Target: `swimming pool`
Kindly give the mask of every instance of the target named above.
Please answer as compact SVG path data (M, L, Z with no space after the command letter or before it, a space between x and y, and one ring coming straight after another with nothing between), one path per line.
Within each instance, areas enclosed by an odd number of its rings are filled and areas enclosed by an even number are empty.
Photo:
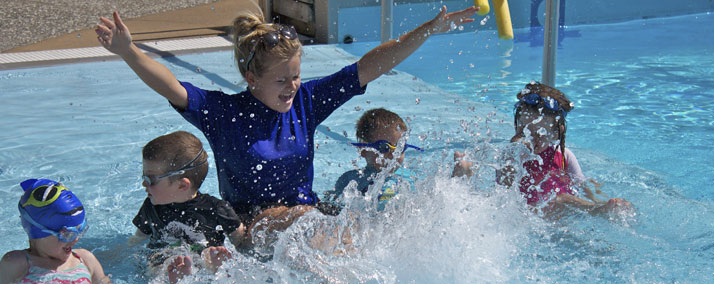
M351 100L327 119L316 138L315 189L320 192L331 187L339 174L360 164L356 151L345 143L354 137L353 124L365 109L384 106L406 117L412 130L409 142L428 148L424 154L410 153L406 165L423 173L416 192L400 194L383 215L367 214L329 219L309 214L278 240L273 261L261 262L241 254L216 276L244 282L360 282L383 283L563 282L704 283L714 279L710 264L714 256L714 212L712 180L714 91L712 38L714 15L700 14L672 18L641 20L618 24L569 27L582 36L564 38L558 53L558 86L576 102L576 109L569 117L569 143L587 174L604 183L603 191L632 201L639 213L635 216L608 220L577 214L552 223L528 212L516 191L494 186L492 167L512 134L511 113L514 95L530 80L539 79L542 49L521 41L510 44L498 40L491 30L433 37L393 74L371 83L366 95ZM130 222L145 194L138 181L141 170L140 147L155 136L182 129L202 136L138 79L122 61L0 71L3 94L0 157L0 216L9 220L0 230L5 239L0 252L27 247L15 206L20 194L19 182L30 177L47 177L62 181L80 197L87 208L91 228L77 246L92 249L116 283L150 282L141 275L140 249L123 249L123 243L135 231ZM217 89L243 89L230 52L215 52L162 59L180 79ZM355 60L377 42L359 42L352 45L306 47L302 74L305 79L326 75ZM359 251L346 257L324 255L307 247L305 228L316 222L329 225L360 224L354 235ZM448 164L452 150L465 150L477 164L477 178L469 181L448 179ZM201 189L218 197L214 167ZM214 276L200 275L191 281L209 282ZM363 200L352 200L356 209L365 206Z

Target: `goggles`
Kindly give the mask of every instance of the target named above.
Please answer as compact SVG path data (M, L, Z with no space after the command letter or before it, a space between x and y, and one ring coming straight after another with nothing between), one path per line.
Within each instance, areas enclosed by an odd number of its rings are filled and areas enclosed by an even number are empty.
M534 105L538 105L541 101L543 104L547 109L560 113L565 117L566 117L568 113L559 103L559 102L551 97L543 97L536 93L532 93L523 97L518 100L520 101L516 103L514 107L517 108L521 104Z
M277 45L280 41L280 35L289 40L293 40L297 38L297 32L293 26L288 26L280 24L271 24L278 27L276 28L278 29L264 33L259 39L264 43L271 49ZM249 66L255 55L255 52L257 47L257 43L256 43L250 53L246 62L246 71L249 71Z
M378 151L383 154L392 151L397 148L396 146L385 140L378 140L378 141L371 143L350 143L354 146L361 147L368 147L376 149ZM405 151L410 148L412 148L422 152L425 151L421 148L413 145L407 144L405 144L404 151Z
M197 155L197 156L180 168L180 169L163 174L158 176L148 175L142 175L142 180L150 186L157 184L161 179L169 177L183 174L187 171L191 170L200 166L206 163L207 159L195 165L192 165L202 154L204 151L202 148Z
M50 229L40 224L32 219L29 215L24 209L25 208L20 208L21 217L32 225L41 230L42 232L50 234L58 238L62 242L66 243L75 241L79 238L85 233L88 228L88 225L85 218L80 225L71 227L63 226L58 232Z
M56 183L51 185L45 185L39 186L33 189L27 201L20 205L23 207L30 205L36 207L43 207L51 204L58 199L62 191L69 190L60 183Z

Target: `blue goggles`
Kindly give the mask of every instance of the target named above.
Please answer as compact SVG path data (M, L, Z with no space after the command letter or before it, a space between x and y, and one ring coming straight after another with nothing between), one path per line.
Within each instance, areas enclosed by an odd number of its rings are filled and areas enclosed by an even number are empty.
M85 218L80 225L71 227L64 226L59 231L55 231L48 228L39 223L32 219L26 211L21 207L20 209L21 217L32 225L41 230L42 232L53 235L59 239L59 241L67 243L72 242L76 240L82 236L86 231L88 229L88 225Z
M533 105L537 105L542 102L544 107L550 110L560 113L565 117L566 117L568 113L559 103L559 102L551 97L543 97L536 93L532 93L519 99L519 102L516 103L514 107L517 108L521 104Z
M378 151L383 154L392 151L397 148L396 146L385 140L378 140L378 141L371 143L350 143L354 146L361 147L368 147L376 149ZM404 151L405 151L410 148L412 148L422 152L425 151L421 148L413 145L407 144L405 144Z
M179 169L174 171L169 172L158 176L148 175L142 175L142 180L149 185L152 186L158 183L162 179L169 177L183 174L187 171L191 170L200 166L207 162L207 159L195 165L192 165L201 155L205 150L201 149L195 158L194 158Z

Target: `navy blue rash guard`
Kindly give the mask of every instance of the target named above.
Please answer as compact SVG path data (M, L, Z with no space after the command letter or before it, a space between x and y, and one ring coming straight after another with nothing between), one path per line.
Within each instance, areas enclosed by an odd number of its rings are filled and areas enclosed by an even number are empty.
M219 91L209 91L198 88L189 83L181 82L188 94L188 107L184 110L176 109L184 118L203 132L213 150L217 169L220 193L223 199L231 203L237 213L248 213L253 207L280 204L291 206L299 204L314 204L320 201L312 189L313 175L314 137L317 126L322 122L336 109L354 96L365 93L366 87L360 87L356 62L329 76L301 84L293 101L292 109L285 113L280 113L271 109L258 100L247 90L234 95L229 95Z

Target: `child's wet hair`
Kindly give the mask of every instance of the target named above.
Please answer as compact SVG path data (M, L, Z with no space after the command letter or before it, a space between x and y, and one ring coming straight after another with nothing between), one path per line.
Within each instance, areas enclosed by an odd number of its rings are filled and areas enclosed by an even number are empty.
M279 40L278 44L272 47L264 43L261 37L270 32L278 32L276 25L265 23L262 16L254 14L246 14L238 16L233 20L232 33L234 45L234 54L237 66L241 74L244 78L249 70L259 77L262 75L266 68L266 64L270 60L281 59L286 60L295 55L302 55L302 46L298 38L292 39L288 39L283 36L278 36ZM253 54L251 59L251 52Z
M549 97L557 101L559 105L566 113L573 109L573 103L559 90L537 82L532 82L527 84L523 90L516 94L519 101L523 98L531 94L537 94L542 97L545 98ZM521 103L517 104L514 110L514 126L518 132L518 120L521 112L525 109L541 110L544 113L552 114L558 116L558 125L565 125L565 118L557 112L544 107L541 101L538 105L532 105Z
M356 136L360 141L369 143L373 142L375 133L379 129L388 129L396 124L396 125L402 132L407 130L406 124L400 116L395 113L383 108L378 108L376 109L372 109L367 111L361 116L356 125Z
M207 162L208 154L203 149L202 142L194 135L185 131L177 131L172 133L157 137L146 144L142 150L142 155L144 160L155 162L162 162L164 172L175 171L193 160L197 155L201 154L192 164L186 166L199 165L194 168L186 171L180 175L169 177L172 182L182 178L187 178L191 181L193 189L198 190L206 177L209 167Z

